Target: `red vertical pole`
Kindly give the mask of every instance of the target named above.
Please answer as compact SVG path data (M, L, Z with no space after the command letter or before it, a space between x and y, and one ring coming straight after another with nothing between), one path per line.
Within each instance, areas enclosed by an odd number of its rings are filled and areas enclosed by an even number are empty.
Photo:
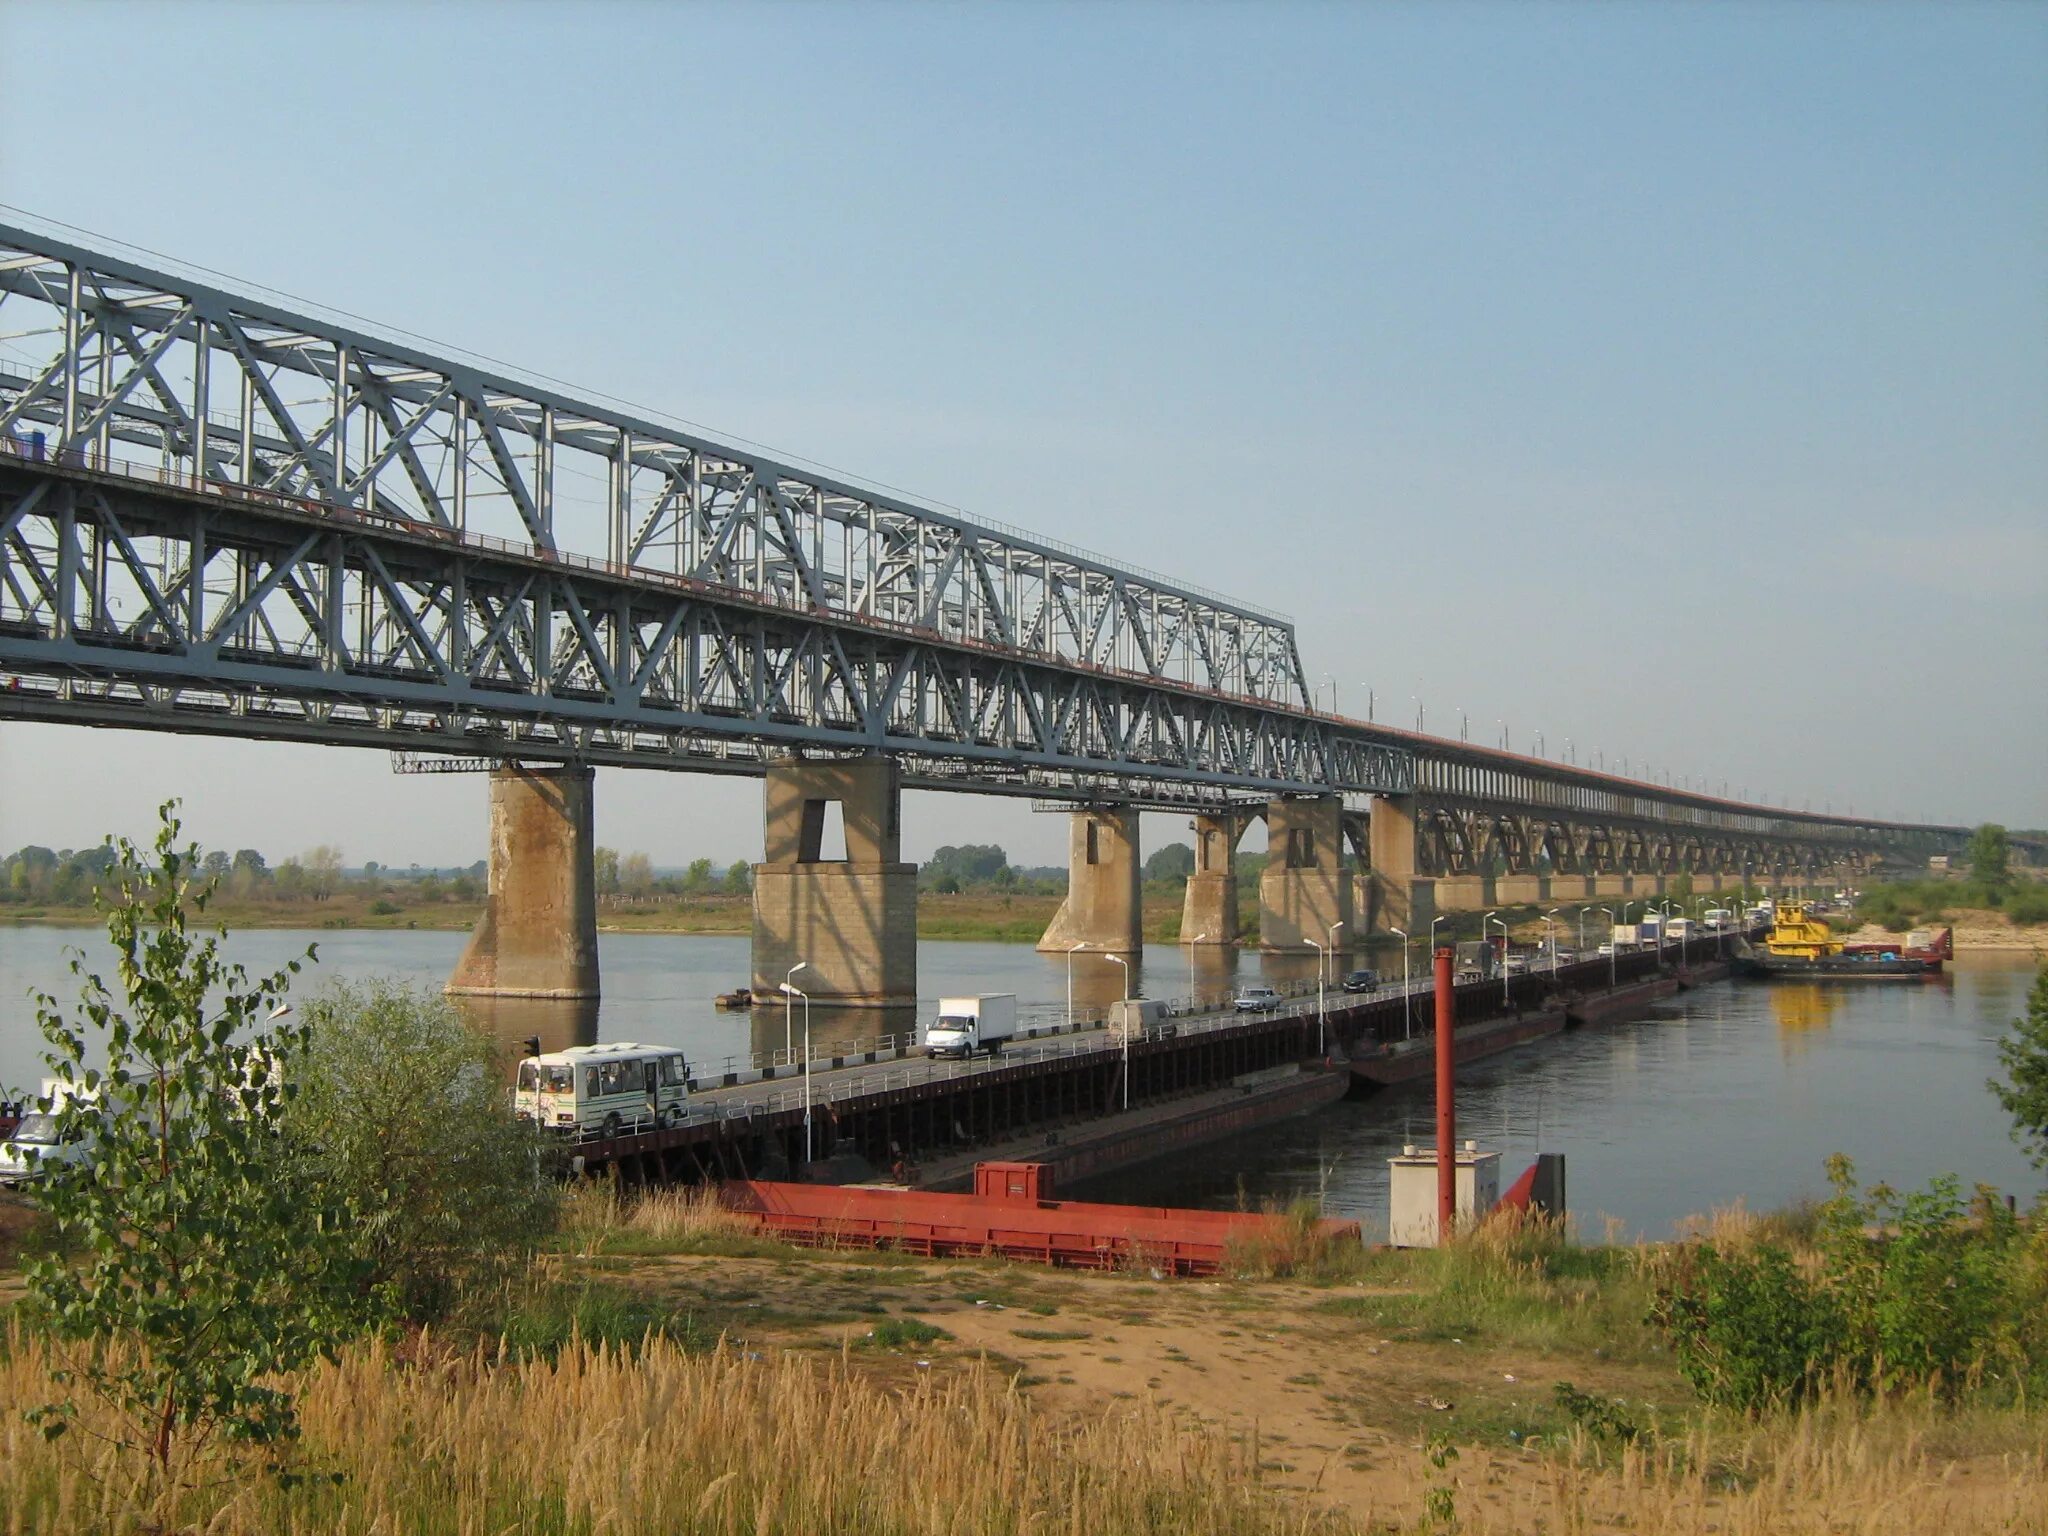
M1455 1230L1456 1200L1456 1167L1454 1065L1454 1040L1453 949L1439 946L1434 955L1434 983L1436 1030L1435 1040L1439 1243L1448 1243Z

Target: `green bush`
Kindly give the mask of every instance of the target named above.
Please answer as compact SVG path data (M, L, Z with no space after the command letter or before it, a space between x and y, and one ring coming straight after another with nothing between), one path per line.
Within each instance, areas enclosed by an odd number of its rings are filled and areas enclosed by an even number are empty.
M896 1349L920 1347L952 1337L945 1330L914 1318L884 1318L876 1323L861 1342L868 1347L880 1349Z
M1704 1400L1752 1411L1805 1401L1825 1382L1838 1381L1863 1394L1926 1388L1952 1400L1972 1384L1998 1382L2017 1392L2032 1391L2048 1371L2048 1329L2039 1318L2038 1299L2048 1287L2048 1243L2026 1231L1988 1188L1966 1203L1952 1175L1902 1197L1882 1184L1859 1193L1848 1159L1837 1157L1828 1166L1835 1195L1821 1209L1811 1246L1795 1253L1788 1243L1763 1236L1747 1242L1696 1242L1675 1250L1659 1266L1650 1318L1670 1336L1681 1372Z
M1675 1269L1657 1291L1651 1318L1671 1335L1680 1372L1703 1399L1752 1411L1796 1401L1807 1396L1831 1363L1834 1334L1824 1303L1786 1250L1770 1244L1728 1250L1706 1241L1684 1250Z
M2008 920L2017 925L2041 924L2048 923L2048 885L2032 884L2013 889L2006 898L2004 910Z
M356 1213L351 1236L378 1279L392 1288L407 1316L424 1320L447 1313L465 1288L495 1280L553 1231L560 1197L559 1185L543 1172L540 1133L512 1113L496 1048L439 994L415 992L394 981L375 979L358 985L335 983L303 1008L311 1034L296 1093L285 1118L288 1147L316 1184Z

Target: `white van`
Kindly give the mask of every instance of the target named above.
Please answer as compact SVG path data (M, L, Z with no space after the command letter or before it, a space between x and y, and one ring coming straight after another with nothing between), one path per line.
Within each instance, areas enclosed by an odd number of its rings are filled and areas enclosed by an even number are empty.
M571 1048L526 1059L520 1063L514 1102L515 1112L546 1130L580 1137L595 1134L611 1137L627 1131L664 1128L681 1123L687 1112L688 1068L680 1050L623 1042Z

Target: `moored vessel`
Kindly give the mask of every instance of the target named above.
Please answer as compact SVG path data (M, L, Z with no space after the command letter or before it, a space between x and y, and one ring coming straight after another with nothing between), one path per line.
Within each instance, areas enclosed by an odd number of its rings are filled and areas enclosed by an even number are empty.
M1842 951L1845 955L1893 959L1919 960L1924 962L1927 975L1940 974L1945 963L1954 959L1953 928L1944 927L1939 929L1917 928L1910 931L1903 942L1893 939L1874 941L1844 942Z
M1737 963L1743 974L1770 979L1847 980L1900 980L1921 978L1933 973L1928 959L1891 952L1851 952L1807 903L1780 901L1774 906L1773 925L1761 951L1745 944L1738 947Z

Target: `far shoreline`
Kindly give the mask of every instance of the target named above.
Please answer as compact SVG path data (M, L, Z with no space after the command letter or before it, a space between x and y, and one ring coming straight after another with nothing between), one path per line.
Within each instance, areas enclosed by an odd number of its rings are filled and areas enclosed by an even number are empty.
M297 903L218 903L208 908L205 921L235 930L368 932L387 931L472 931L483 912L482 901L422 903L383 913L371 911L369 902L345 898ZM921 893L917 938L925 942L984 942L1034 944L1052 921L1061 900L1056 896ZM679 908L616 908L601 913L596 927L601 934L746 937L753 931L750 899L720 896ZM1957 913L1951 921L1958 953L2033 953L2048 957L2048 924L2014 926L1999 913L1975 910ZM90 907L0 907L0 928L94 929L102 925L103 918ZM1144 938L1148 944L1178 943L1180 901L1156 897L1145 902ZM1867 923L1845 939L1872 943L1904 936ZM1387 935L1371 935L1363 947L1379 949L1394 943Z

